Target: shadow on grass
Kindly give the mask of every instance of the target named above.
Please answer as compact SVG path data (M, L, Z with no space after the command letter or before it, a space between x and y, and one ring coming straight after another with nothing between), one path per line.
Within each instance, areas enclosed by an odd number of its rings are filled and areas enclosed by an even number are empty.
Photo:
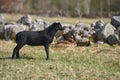
M17 60L21 59L32 60L30 59L35 60L35 58L29 57L21 57L17 59L13 59L10 57L4 57L0 58L0 60L9 60L7 59L13 60Z

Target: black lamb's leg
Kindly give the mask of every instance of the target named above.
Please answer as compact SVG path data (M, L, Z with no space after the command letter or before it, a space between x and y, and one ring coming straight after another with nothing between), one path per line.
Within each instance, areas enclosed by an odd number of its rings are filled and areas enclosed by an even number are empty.
M44 48L45 46L46 56L46 60L50 59L49 58L49 45L45 45Z
M16 46L13 51L12 58L13 60L18 52L17 47L18 46Z
M12 56L12 59L17 58L21 57L19 55L19 50L25 45L21 44L16 44L18 45L14 48Z

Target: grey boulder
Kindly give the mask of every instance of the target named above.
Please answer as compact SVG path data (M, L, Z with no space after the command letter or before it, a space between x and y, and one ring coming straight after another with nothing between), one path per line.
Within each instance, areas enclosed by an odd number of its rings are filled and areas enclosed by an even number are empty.
M18 23L30 26L31 22L32 24L32 19L30 15L26 15L22 16L19 20L18 18L17 22Z
M114 34L115 29L112 25L108 23L109 24L107 24L96 32L95 36L97 39L95 40L97 40L100 41L98 40L102 41L106 41L106 40L110 35Z
M4 22L4 17L1 13L0 15L0 24L3 24Z
M113 16L111 19L111 24L117 29L120 25L120 16Z
M107 43L111 45L118 44L120 43L119 36L117 34L113 34L109 36L107 40L109 42Z

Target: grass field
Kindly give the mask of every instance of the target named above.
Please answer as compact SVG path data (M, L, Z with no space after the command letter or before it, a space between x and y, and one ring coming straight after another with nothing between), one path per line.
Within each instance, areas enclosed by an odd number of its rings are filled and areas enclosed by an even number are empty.
M11 57L13 49L16 45L14 41L8 41L0 40L0 80L120 80L120 47L117 45L116 45L112 47L106 44L102 45L94 44L93 46L85 47L78 47L74 44L67 44L51 45L50 48L50 60L46 61L45 58L46 57L44 49L41 45L41 48L40 46L36 47L28 46L27 45L20 50L20 54L21 58L19 59L12 60ZM80 20L77 18L63 18L63 17L59 19L60 18L49 18L41 17L39 16L38 18L43 18L41 19L47 20L51 22L58 20L65 23L70 23L75 24L80 21L82 22L91 23L99 19L89 19L83 18ZM17 15L11 14L13 15L8 14L4 14L6 21L15 21L22 15ZM107 18L108 19L102 18L106 21L104 22L108 22L111 20ZM37 18L38 17L36 16L32 16L33 18Z
M50 50L50 55L51 59L47 61L45 59L46 55L43 47L36 47L26 46L21 49L20 53L21 59L18 59L12 60L11 57L13 49L14 48L16 44L12 41L7 41L1 40L0 43L0 80L120 80L120 47L118 46L116 46L112 47L106 44L102 45L99 45L95 44L94 46L84 47L77 47L76 45L72 44L67 44L67 46L61 46L61 47L58 45L51 45Z

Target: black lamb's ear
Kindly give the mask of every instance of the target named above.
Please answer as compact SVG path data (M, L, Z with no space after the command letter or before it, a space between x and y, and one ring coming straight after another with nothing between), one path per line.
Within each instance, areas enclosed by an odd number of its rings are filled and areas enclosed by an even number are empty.
M55 22L57 25L61 23L58 21Z
M57 24L60 26L62 26L60 22Z

